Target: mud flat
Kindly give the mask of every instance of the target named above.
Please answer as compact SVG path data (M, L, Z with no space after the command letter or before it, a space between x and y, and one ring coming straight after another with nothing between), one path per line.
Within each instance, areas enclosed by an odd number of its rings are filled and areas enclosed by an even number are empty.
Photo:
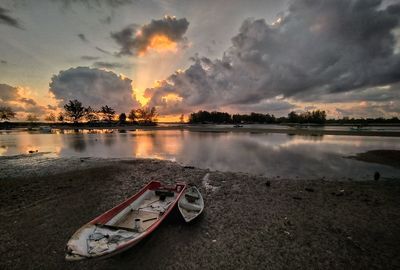
M371 150L373 151L369 151L362 153L358 153L357 155L349 157L351 158L362 161L366 162L382 164L396 168L400 168L400 150Z
M242 173L217 172L182 166L173 162L154 160L39 159L33 162L25 160L33 157L18 157L0 161L0 269L400 269L400 179L388 181L354 182L296 180L290 179L274 180ZM150 180L160 180L165 182L184 181L198 185L204 196L206 206L204 214L195 224L186 225L176 211L147 239L135 247L117 256L104 260L93 260L78 262L65 262L64 257L64 247L69 238L80 226L134 193Z

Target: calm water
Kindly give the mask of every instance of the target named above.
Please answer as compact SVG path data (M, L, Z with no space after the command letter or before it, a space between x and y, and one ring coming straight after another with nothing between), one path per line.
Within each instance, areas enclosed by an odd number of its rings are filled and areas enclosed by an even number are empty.
M48 152L48 156L63 157L73 157L130 158L134 157L168 159L184 164L224 171L240 171L266 175L270 177L310 178L345 179L351 178L362 179L371 179L374 172L379 171L383 177L392 178L400 178L400 170L381 165L357 161L343 157L375 149L395 149L400 150L400 138L349 136L292 136L285 134L219 133L181 131L177 130L153 131L129 131L122 133L115 131L60 131L55 130L51 133L44 133L21 131L0 131L0 156L8 156L25 154L31 151Z

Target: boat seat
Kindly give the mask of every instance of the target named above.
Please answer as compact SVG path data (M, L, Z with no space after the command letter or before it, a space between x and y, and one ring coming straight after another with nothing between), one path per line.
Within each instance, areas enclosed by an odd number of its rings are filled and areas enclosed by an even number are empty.
M185 209L187 211L193 211L197 212L201 211L201 206L196 204L188 203L183 201L181 202L180 202L179 206L183 209Z
M184 195L186 196L185 197L188 199L195 199L196 200L200 198L198 194L196 193L189 193L191 194L188 193Z

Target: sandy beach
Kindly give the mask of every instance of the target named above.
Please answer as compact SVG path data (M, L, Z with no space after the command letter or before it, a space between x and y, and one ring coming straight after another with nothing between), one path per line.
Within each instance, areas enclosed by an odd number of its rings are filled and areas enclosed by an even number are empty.
M41 166L28 167L26 157L21 157L14 167L0 165L0 226L1 230L0 269L346 269L400 269L400 214L400 185L399 181L341 182L318 180L296 180L290 179L274 180L242 173L218 172L184 166L168 161L148 160L51 159L40 161ZM150 180L159 180L169 183L180 181L196 184L202 190L206 206L204 215L194 224L186 225L177 212L173 212L161 226L147 239L135 247L110 259L69 262L64 261L64 248L69 237L82 225L132 195Z

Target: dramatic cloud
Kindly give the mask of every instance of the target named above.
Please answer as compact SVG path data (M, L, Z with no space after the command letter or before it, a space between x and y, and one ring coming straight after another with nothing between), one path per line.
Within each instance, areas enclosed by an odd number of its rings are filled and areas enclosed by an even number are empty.
M111 62L104 62L101 61L93 63L93 66L99 68L113 69L114 68L120 68L124 67L124 65L119 63Z
M18 89L9 85L5 84L0 84L0 99L2 102L6 102L18 99L19 98Z
M61 100L62 105L70 100L77 99L82 102L85 106L91 106L98 109L101 106L107 105L113 108L118 112L126 112L134 107L138 107L139 105L133 95L131 80L122 76L120 76L112 72L94 68L84 67L78 67L62 71L57 75L53 76L50 83L50 91L54 94L55 98Z
M147 89L145 94L150 100L151 105L166 108L164 110L180 108L188 110L192 107L205 107L242 106L256 104L261 100L272 100L277 97L293 100L321 101L320 97L337 93L341 95L351 92L350 97L362 96L366 99L368 95L378 96L384 95L385 90L377 86L390 85L400 81L400 54L396 54L396 38L393 33L399 28L400 12L400 4L382 6L380 0L339 0L333 1L311 0L298 0L292 2L287 12L270 25L263 20L248 19L242 25L237 35L232 38L232 46L226 51L221 59L212 60L204 57L193 57L194 62L187 70L173 74L153 88ZM129 53L131 46L123 46L121 53ZM173 106L168 105L168 96L176 97L171 102ZM378 87L370 93L366 89Z
M84 34L79 34L77 35L81 41L85 42L89 42Z
M119 32L112 33L111 37L121 46L120 55L138 55L146 53L149 49L160 50L176 50L177 43L185 41L184 35L188 29L189 23L186 18L178 19L170 16L166 16L160 20L153 20L148 24L142 25L144 26L131 25Z
M311 95L302 99L304 101L318 101L328 103L352 102L373 101L380 102L384 102L396 100L400 100L400 83L395 84L382 86L373 87L361 88L351 91L336 93L322 94L317 96L315 95Z
M22 120L25 114L32 113L39 115L43 115L47 112L47 108L43 106L38 104L30 95L28 91L22 88L18 87L14 87L7 84L0 84L0 106L8 106L12 108L17 113L19 118Z
M23 29L23 28L20 23L16 18L14 18L8 14L9 12L10 11L1 7L0 8L0 24L4 24L9 26L21 29Z

